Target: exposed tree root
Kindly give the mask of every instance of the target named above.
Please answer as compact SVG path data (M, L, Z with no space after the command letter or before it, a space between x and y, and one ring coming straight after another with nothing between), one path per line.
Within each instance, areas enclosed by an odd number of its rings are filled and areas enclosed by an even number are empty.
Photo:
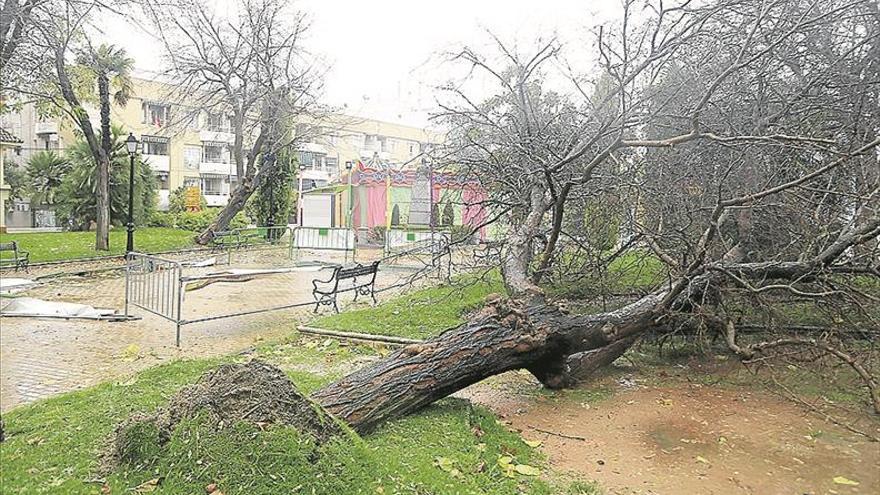
M212 427L218 429L241 422L247 422L259 425L268 424L279 424L293 427L301 433L310 436L319 444L343 433L343 427L300 392L281 370L276 367L257 360L242 364L226 364L206 373L193 385L183 388L172 397L167 406L150 415L134 415L116 429L111 437L104 464L110 468L121 464L138 462L140 444L145 435L153 436L157 435L160 446L170 440L175 428L180 422L197 416Z

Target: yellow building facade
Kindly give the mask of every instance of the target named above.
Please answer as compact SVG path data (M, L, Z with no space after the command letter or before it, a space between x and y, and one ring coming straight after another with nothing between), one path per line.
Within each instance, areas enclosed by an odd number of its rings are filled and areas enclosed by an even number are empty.
M231 148L234 140L228 115L210 114L185 107L173 93L174 87L164 83L135 77L133 95L125 106L112 105L111 122L134 134L142 144L141 153L156 174L159 196L159 209L167 209L170 192L182 186L198 187L210 206L224 206L238 181ZM415 158L427 147L442 142L442 135L416 127L351 116L335 114L319 121L313 120L296 125L296 132L308 130L307 137L297 148L299 162L303 167L303 190L323 186L336 180L345 170L345 164L379 155L385 161L400 166ZM33 109L24 108L21 113L17 126L32 135L34 144L28 145L29 149L54 149L62 151L74 141L76 129L71 123L37 117ZM98 109L86 107L97 129Z

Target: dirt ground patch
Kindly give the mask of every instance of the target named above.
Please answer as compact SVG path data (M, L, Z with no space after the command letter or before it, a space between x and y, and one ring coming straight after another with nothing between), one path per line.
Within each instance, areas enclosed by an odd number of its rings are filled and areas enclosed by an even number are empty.
M528 439L541 441L552 467L598 481L608 494L752 494L759 495L792 494L880 494L880 445L819 418L791 402L763 391L740 390L689 383L649 385L622 378L600 394L612 396L598 400L588 391L563 392L563 396L539 392L532 379L523 373L511 373L497 380L469 388L464 395L489 407ZM880 433L880 422L874 422L875 434ZM859 485L839 483L848 480Z

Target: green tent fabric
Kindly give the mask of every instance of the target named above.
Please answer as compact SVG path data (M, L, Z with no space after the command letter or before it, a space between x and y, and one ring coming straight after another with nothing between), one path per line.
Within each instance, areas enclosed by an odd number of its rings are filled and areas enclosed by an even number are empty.
M394 205L398 205L400 216L400 223L404 225L408 223L411 200L411 187L391 187L391 199L392 209Z

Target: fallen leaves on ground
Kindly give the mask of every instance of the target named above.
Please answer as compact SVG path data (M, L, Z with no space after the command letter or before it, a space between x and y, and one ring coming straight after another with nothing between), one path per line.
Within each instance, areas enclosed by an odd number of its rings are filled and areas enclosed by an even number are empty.
M833 482L836 484L852 486L857 486L860 484L858 481L852 480L842 476L838 476L834 478L833 477Z
M506 477L513 478L515 473L526 476L537 476L541 473L538 468L525 464L520 464L514 463L514 459L510 456L499 456L497 463L502 472Z
M160 483L160 478L153 478L135 487L134 491L137 493L145 493L152 492L156 490Z

